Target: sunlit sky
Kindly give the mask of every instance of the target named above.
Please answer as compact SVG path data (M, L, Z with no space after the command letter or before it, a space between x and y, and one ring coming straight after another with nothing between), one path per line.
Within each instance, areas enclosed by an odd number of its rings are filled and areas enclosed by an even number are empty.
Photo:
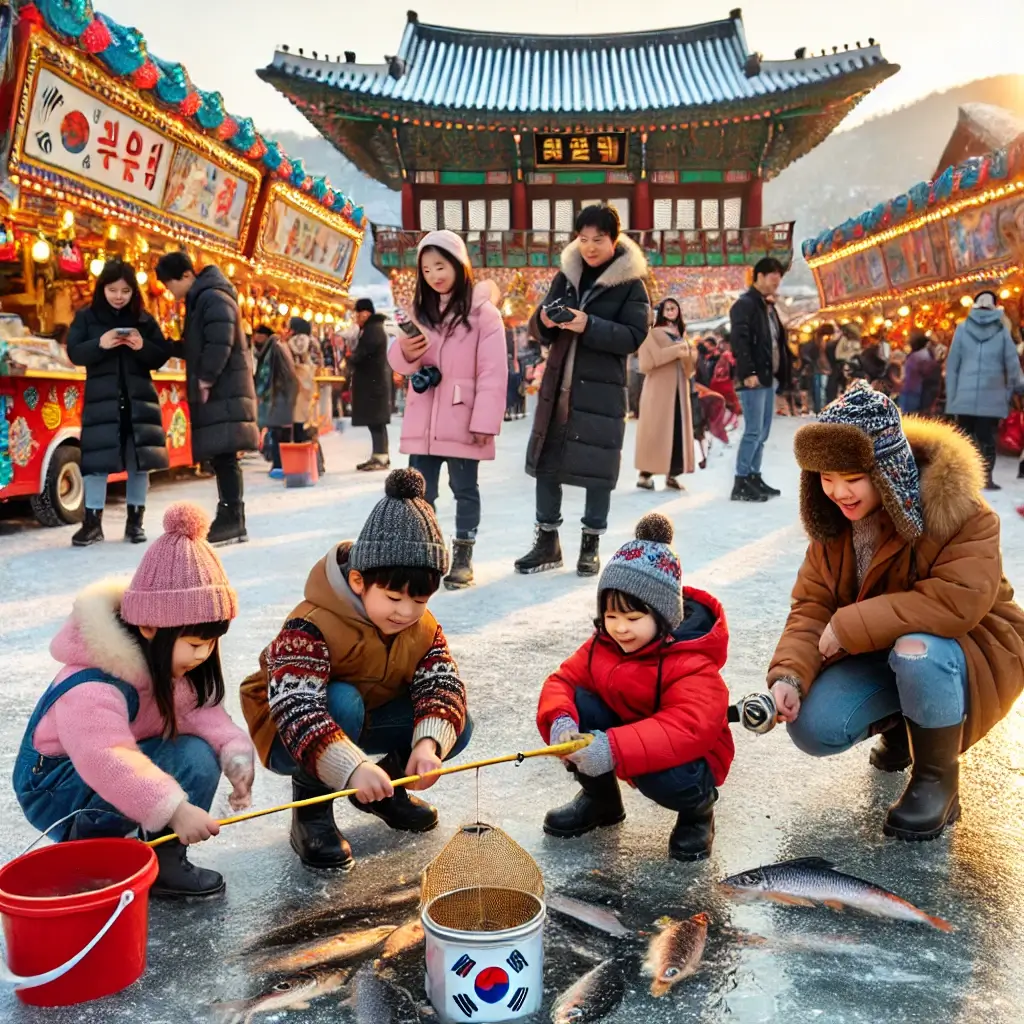
M515 0L503 3L483 0L172 0L94 0L97 9L142 31L157 56L185 63L198 87L222 92L232 113L251 116L265 133L288 129L310 134L313 129L276 91L256 78L255 69L267 65L281 42L333 55L352 49L361 61L374 62L397 51L410 5L418 11L422 22L515 33L605 33L692 24L726 17L737 0L670 0L648 0L634 4L619 0ZM941 0L750 0L742 5L748 46L771 59L786 59L801 45L814 52L876 37L886 58L903 66L900 73L883 84L860 105L843 127L848 127L872 115L904 105L928 93L988 75L1024 72L1024 4L1019 0L973 0L971 4Z

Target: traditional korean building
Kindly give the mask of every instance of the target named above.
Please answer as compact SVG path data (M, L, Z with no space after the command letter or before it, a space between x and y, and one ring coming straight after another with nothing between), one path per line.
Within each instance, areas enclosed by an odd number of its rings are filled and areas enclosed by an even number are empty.
M544 288L580 207L601 200L612 201L654 267L654 290L701 297L686 311L692 320L716 315L724 297L744 287L747 268L765 253L791 257L791 224L762 226L762 185L826 138L863 96L899 68L884 59L876 42L814 56L800 49L791 60L767 60L748 48L739 9L724 20L688 27L601 36L553 36L494 33L422 24L412 11L397 53L380 63L361 63L351 51L338 58L283 47L260 75L286 96L360 170L402 193L402 226L375 225L375 262L404 294L420 232L442 226L465 234L475 264L527 304Z

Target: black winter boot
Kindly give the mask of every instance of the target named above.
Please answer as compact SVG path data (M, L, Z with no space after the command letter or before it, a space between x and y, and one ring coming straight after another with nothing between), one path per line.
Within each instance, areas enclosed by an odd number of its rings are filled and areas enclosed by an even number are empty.
M82 527L72 536L72 545L78 547L85 547L105 540L102 528L102 521L103 511L86 509L84 515Z
M749 477L736 476L734 482L734 487L731 494L731 501L738 501L756 503L763 503L768 501L768 496L753 485Z
M530 552L516 561L514 567L517 574L534 574L562 567L563 561L558 531L537 527L534 544Z
M926 729L907 719L913 763L910 780L900 800L889 809L883 829L885 834L906 841L922 841L937 838L947 826L957 821L960 816L958 785L959 777L959 757L962 740L963 724L937 729Z
M671 834L669 844L669 855L671 859L687 862L692 862L706 859L710 856L715 832L714 823L714 805L718 796L712 796L703 804L691 810L679 812L676 824Z
M293 810L290 837L291 846L305 866L320 870L351 870L355 863L349 843L337 829L333 813L333 800ZM304 774L293 776L292 784L293 800L303 800L331 792L320 783Z
M581 836L599 827L608 827L622 822L626 817L618 781L613 771L600 776L588 776L576 771L573 765L568 768L575 776L582 790L569 803L548 812L544 820L543 829L546 834L561 838L573 838Z
M146 542L147 538L143 528L143 519L145 510L145 506L135 506L129 505L127 508L127 518L125 530L125 540L133 544Z
M458 590L470 587L473 583L473 573L472 560L474 541L456 539L453 544L453 555L450 571L444 579L444 585L447 590Z
M655 484L652 475L647 473L640 473L636 484L637 488L651 491L655 491Z
M889 773L901 772L911 765L912 761L906 720L900 716L897 722L882 730L869 755L869 761L878 770Z
M392 797L362 805L355 797L348 798L354 807L363 812L376 815L394 830L418 833L426 832L435 828L438 823L438 816L435 808L402 788L397 788ZM392 779L403 777L407 759L392 751L377 764Z
M761 473L751 474L748 478L753 488L769 498L780 496L782 492L778 489L772 487L763 481Z
M577 576L586 577L597 575L600 570L599 545L600 538L598 534L584 530L582 534L580 554L577 565Z
M189 900L209 899L223 894L225 890L224 878L217 872L195 866L187 858L188 847L175 839L154 848L160 869L150 894L155 898Z
M207 540L211 545L215 545L234 542L241 543L248 540L245 522L244 502L232 503L219 502L215 519L210 528Z

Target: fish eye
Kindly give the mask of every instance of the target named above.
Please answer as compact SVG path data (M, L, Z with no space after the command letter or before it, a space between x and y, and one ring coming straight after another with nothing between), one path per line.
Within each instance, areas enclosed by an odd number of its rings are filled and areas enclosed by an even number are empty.
M568 1021L573 1021L581 1019L584 1016L582 1007L572 1007L565 1015L565 1019Z
M275 985L273 990L276 992L289 992L292 988L292 983L289 981L283 981Z
M662 976L665 980L674 978L680 973L680 969L675 967L669 967L663 972Z

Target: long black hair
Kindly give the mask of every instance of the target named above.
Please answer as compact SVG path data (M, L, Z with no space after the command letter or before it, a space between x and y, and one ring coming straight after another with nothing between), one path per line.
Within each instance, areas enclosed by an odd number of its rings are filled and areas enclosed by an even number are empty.
M226 634L230 621L224 621L175 627L158 628L152 639L148 639L137 626L122 623L138 644L146 660L153 688L154 698L164 722L164 739L174 739L179 734L174 705L173 648L182 636L208 641L217 640L208 659L186 676L195 693L197 706L219 705L225 697L225 688L220 658L219 638Z
M449 331L461 323L468 328L474 282L471 268L465 266L450 253L439 247L428 246L419 254L417 268L417 280L414 301L414 316L426 326L437 329L447 322ZM441 295L426 282L422 269L422 258L428 253L437 254L452 266L455 272L455 281L446 307L441 311Z
M668 296L657 306L655 325L656 327L667 326L672 326L677 330L681 337L685 334L686 325L683 319L681 303L674 297ZM677 310L677 315L675 320L668 319L665 313L665 305L670 302L675 303Z
M128 312L137 322L143 310L141 293L134 268L131 264L116 258L106 262L97 280L91 305L94 312L109 317ZM105 296L105 288L110 285L121 280L130 286L132 294L130 301L122 310L118 311L111 306Z

